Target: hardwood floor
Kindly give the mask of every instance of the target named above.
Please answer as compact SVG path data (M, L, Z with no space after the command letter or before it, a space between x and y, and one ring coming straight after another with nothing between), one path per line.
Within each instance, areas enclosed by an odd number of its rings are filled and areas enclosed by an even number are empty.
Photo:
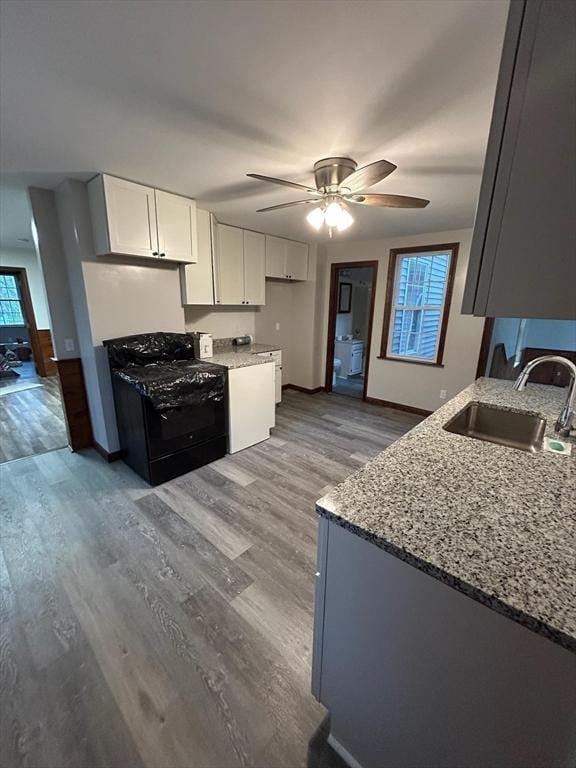
M92 449L81 454L57 451L0 465L2 500L0 655L2 730L1 766L43 768L224 768L235 766L341 768L344 764L326 744L325 712L309 692L316 537L315 500L420 420L417 416L377 407L336 395L308 395L290 391L277 411L277 426L270 440L152 489L121 462L106 464Z
M20 380L41 383L41 387L0 395L0 463L35 455L66 446L68 442L57 377L37 377L35 373L30 373L31 363L17 370L22 371ZM3 380L12 385L15 380Z

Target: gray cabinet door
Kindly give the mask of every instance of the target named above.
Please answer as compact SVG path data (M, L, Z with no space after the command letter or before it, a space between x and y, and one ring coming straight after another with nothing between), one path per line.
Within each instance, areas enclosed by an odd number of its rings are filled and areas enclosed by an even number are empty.
M571 318L576 317L576 98L576 34L576 4L571 0L530 0L512 4L499 79L485 169L476 221L463 311L481 316Z

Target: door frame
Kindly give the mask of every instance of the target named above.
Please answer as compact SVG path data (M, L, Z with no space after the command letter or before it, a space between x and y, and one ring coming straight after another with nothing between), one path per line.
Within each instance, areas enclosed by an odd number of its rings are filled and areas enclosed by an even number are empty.
M42 348L35 318L26 270L24 267L8 267L0 266L0 274L7 274L15 276L18 282L20 291L20 299L23 306L25 318L28 330L36 371L39 376L43 376L42 355Z
M363 268L367 267L372 269L372 290L369 311L368 328L365 352L364 384L362 396L362 400L366 400L367 392L369 368L376 290L379 264L378 260L369 260L367 261L335 262L331 263L330 289L326 360L325 383L325 392L332 392L332 386L336 321L338 302L338 272L344 269Z
M475 378L486 376L486 370L494 326L495 318L491 317L487 317L484 324Z

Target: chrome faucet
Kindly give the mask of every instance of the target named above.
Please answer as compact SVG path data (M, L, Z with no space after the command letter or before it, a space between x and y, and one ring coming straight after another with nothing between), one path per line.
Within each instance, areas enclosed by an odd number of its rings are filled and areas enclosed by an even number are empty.
M561 356L547 355L533 359L527 363L513 385L513 389L519 391L524 390L530 374L533 369L541 363L552 362L563 364L568 370L570 374L570 382L568 388L567 398L555 425L555 430L559 435L564 437L569 436L572 428L574 413L574 402L576 391L576 365L569 360Z

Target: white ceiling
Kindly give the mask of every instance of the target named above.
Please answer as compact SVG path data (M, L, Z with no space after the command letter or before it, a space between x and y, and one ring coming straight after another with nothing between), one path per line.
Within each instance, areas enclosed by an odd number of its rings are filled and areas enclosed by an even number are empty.
M376 0L213 0L206 2L143 0L41 0L2 1L0 49L0 163L2 168L0 242L11 247L18 237L30 237L26 185L54 186L70 174L86 179L99 170L193 196L226 222L302 239L312 237L302 208L257 215L256 208L300 198L298 192L245 178L249 171L310 183L313 162L328 155L350 155L362 165L384 157L398 165L398 170L371 190L430 198L426 210L354 209L356 225L344 236L357 239L445 230L471 226L477 198L508 4L508 0Z

